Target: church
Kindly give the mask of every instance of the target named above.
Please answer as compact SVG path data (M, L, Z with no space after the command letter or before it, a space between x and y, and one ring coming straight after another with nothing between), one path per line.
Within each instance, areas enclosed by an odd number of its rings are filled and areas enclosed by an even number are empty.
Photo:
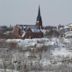
M36 20L36 24L34 25L29 25L25 24L27 25L23 24L16 24L13 29L12 32L13 37L17 39L19 38L24 39L28 38L27 39L31 38L29 39L34 38L42 38L43 36L43 32L41 30L43 29L42 20L40 9L40 6L39 6L37 19Z

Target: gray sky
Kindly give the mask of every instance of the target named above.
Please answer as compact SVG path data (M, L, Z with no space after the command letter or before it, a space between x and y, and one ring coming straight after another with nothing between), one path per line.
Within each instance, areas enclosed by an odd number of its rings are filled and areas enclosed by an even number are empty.
M7 25L14 24L12 25L17 24L35 24L38 11L38 8L39 4L41 8L41 12L43 23L43 25L54 25L54 24L56 25L61 24L65 24L72 23L72 0L0 0L0 25Z

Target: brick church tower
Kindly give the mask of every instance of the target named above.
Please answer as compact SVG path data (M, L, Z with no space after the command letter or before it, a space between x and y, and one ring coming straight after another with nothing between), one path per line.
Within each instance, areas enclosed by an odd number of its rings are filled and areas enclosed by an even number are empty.
M39 6L37 19L36 22L36 24L37 28L41 29L43 27L42 24L42 19L40 11L40 6Z

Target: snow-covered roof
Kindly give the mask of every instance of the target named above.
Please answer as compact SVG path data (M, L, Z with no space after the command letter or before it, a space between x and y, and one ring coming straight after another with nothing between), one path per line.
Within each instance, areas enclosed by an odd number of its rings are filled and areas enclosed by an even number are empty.
M23 31L22 37L24 37L26 33L27 32Z
M72 23L66 25L65 24L64 29L72 27Z
M39 29L31 29L33 33L34 32L41 32L41 30Z
M68 26L64 26L64 29L69 28Z
M65 37L72 36L72 31L69 31L65 33Z
M65 26L67 26L72 27L72 23L69 24Z
M64 33L66 34L72 34L72 31L68 31L66 32Z
M20 29L24 29L28 28L35 29L37 28L36 25L17 25Z

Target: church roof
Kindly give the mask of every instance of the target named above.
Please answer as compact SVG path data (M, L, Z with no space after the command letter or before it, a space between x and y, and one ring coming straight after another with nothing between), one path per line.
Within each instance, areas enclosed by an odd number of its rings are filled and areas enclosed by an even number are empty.
M40 32L42 31L35 26L37 25L17 25L22 31L26 31L27 32L30 28L32 32Z
M19 28L24 29L28 28L35 29L37 28L36 25L19 25L21 24L17 25Z

